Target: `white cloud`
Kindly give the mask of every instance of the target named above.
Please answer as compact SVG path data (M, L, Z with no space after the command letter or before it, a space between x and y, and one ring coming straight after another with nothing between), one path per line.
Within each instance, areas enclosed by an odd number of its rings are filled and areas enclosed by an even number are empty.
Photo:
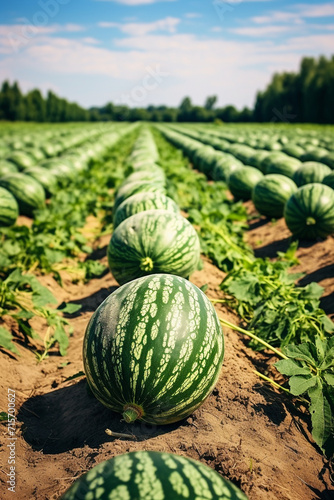
M143 36L149 33L157 31L164 31L170 33L175 33L177 25L180 23L180 19L171 17L166 18L149 23L125 23L125 24L110 22L100 22L98 25L103 28L117 28L124 33L131 36Z
M268 25L270 26L253 27L249 27L230 29L229 32L240 35L255 37L262 38L269 35L270 36L277 35L291 30L292 28L288 26L278 26Z
M334 3L326 3L324 4L316 4L312 5L308 4L298 4L291 6L288 11L272 11L267 15L259 16L255 16L251 19L254 23L259 24L263 24L283 22L291 22L295 24L300 24L304 22L304 20L314 18L320 18L334 16Z

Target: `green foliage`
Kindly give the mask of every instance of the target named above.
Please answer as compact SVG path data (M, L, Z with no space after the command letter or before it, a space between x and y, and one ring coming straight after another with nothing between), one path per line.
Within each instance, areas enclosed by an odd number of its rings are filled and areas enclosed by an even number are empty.
M312 434L315 441L324 453L329 457L334 456L334 337L327 339L323 339L316 337L313 342L309 342L298 345L289 345L283 349L284 354L290 359L278 361L275 365L278 370L283 374L289 377L290 392L296 396L307 395L310 401L310 410L312 426Z
M65 355L69 343L68 338L73 330L68 321L56 310L50 307L51 304L56 304L57 302L53 294L45 287L41 284L35 276L27 274L22 274L21 269L15 269L0 285L0 319L8 315L15 321L18 328L24 336L27 343L31 339L40 339L39 335L32 327L29 322L35 315L45 320L47 327L46 333L44 337L44 351L36 354L39 360L44 359L51 347L57 343L59 347L59 351L61 355ZM13 341L13 334L1 326L0 331L0 346L17 354L18 352ZM79 310L81 306L69 304L60 312L72 313Z
M296 261L294 254L297 246L294 242L286 254L280 254L278 260L274 261L258 258L249 263L245 262L243 267L233 268L221 284L221 289L232 298L227 298L227 303L236 310L243 319L247 321L249 330L256 331L257 336L274 346L282 347L288 344L304 342L315 339L319 334L322 339L334 332L334 325L319 306L323 290L318 284L312 283L304 287L295 287L295 281L301 278L303 274L292 274L287 271ZM252 340L251 347L261 349L261 345Z

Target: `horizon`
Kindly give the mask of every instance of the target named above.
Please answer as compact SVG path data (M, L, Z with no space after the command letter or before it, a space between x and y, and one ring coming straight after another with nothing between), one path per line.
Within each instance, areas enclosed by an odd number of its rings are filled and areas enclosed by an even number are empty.
M217 107L233 105L238 109L245 107L253 108L257 91L264 90L275 72L297 72L303 57L332 56L334 44L334 4L327 2L317 3L309 1L297 2L270 0L213 0L205 3L195 0L81 0L41 0L27 4L20 0L13 0L10 5L1 6L2 21L0 25L0 79L18 82L23 93L38 87L44 94L49 89L61 97L87 108L103 106L109 102L136 107L159 106L178 107L185 96L189 96L194 105L203 105L207 95L218 95Z

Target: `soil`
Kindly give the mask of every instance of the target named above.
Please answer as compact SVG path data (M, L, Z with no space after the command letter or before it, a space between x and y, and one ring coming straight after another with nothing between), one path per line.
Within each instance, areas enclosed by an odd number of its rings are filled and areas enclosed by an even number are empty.
M70 486L75 479L101 461L125 452L144 449L171 452L197 459L213 468L242 488L251 500L334 500L333 466L323 457L312 441L309 425L309 418L304 408L294 405L290 397L279 392L258 378L254 371L268 372L274 377L275 370L269 367L277 360L268 353L257 353L247 347L247 340L235 332L225 328L226 351L221 376L215 389L199 410L186 420L170 426L157 427L141 423L127 424L121 421L121 417L105 408L88 392L84 376L70 380L68 378L82 371L82 342L88 320L96 308L118 285L109 272L98 279L94 279L87 284L73 284L64 274L64 288L60 287L50 276L40 278L41 282L53 291L60 303L67 301L81 304L83 309L69 320L74 328L67 357L62 358L53 350L45 361L38 364L32 351L21 345L19 357L4 351L0 353L2 376L0 382L0 411L8 411L8 389L15 390L17 417L15 451L16 493L8 492L9 454L7 424L3 423L0 444L0 495L3 500L8 498L45 500L56 499ZM316 281L326 289L322 306L330 316L334 317L334 239L310 244L302 244L297 253L301 263L294 269L308 273L300 282ZM290 242L290 235L282 219L274 224L262 218L253 218L247 237L257 255L275 257L277 250L286 251ZM222 297L219 287L224 274L204 258L204 269L195 273L190 280L199 286L209 284L208 297ZM110 238L103 237L94 256L106 264L106 247ZM217 313L232 322L238 323L238 317L218 304ZM105 434L106 427L113 431L132 435L133 439L116 439Z

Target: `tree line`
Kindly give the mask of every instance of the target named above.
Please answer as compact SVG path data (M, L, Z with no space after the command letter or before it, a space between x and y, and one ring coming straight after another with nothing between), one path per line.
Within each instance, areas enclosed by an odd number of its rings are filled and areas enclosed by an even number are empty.
M55 122L82 121L136 121L140 120L160 122L210 122L214 121L233 122L257 122L334 123L334 56L328 59L322 56L317 59L308 57L302 59L298 73L288 72L276 73L265 90L257 93L254 108L244 108L239 110L234 106L217 107L217 96L209 96L203 106L194 105L189 97L185 97L178 107L154 106L131 108L125 105L118 105L109 103L102 107L94 107L87 110L77 104L58 97L53 92L49 91L45 99L39 90L35 89L24 95L21 91L17 82L10 84L7 80L3 83L0 92L0 119L16 121Z

